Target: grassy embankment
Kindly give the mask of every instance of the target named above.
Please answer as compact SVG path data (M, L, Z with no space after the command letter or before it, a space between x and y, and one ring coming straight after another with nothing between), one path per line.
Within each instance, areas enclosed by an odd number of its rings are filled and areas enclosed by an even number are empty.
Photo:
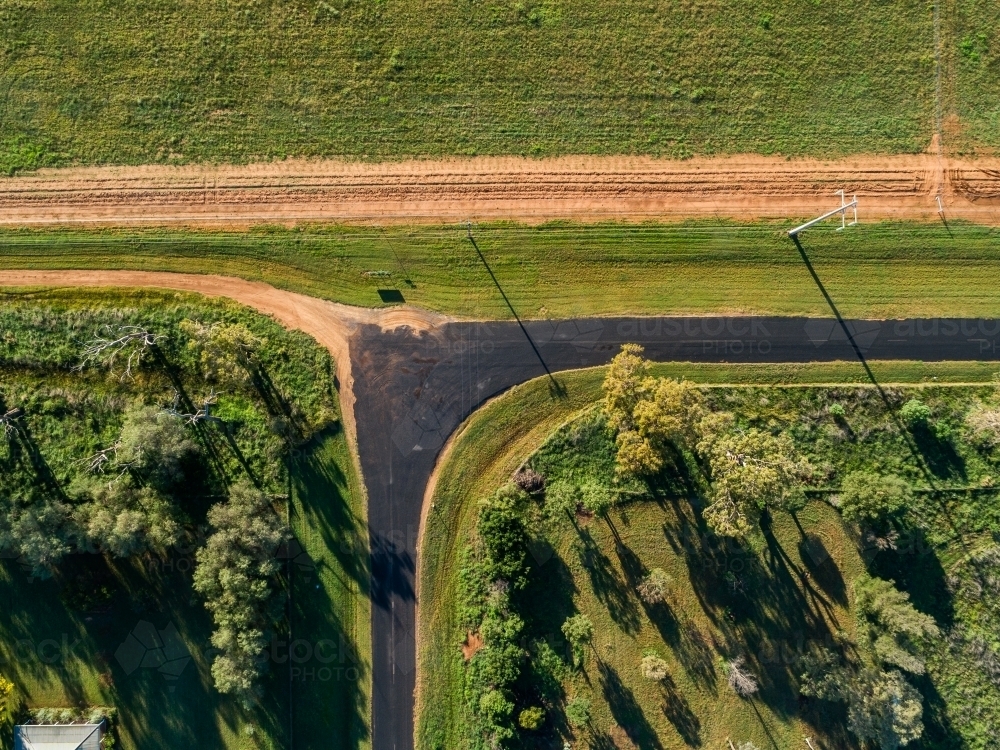
M606 225L486 226L477 230L478 243L520 316L525 318L566 317L575 315L736 313L830 315L797 251L779 225ZM319 297L362 306L381 306L378 289L398 289L409 304L467 317L505 320L511 316L461 228L263 227L244 233L108 230L5 230L0 233L0 260L7 269L131 269L224 274L256 280ZM992 290L1000 286L997 230L970 225L877 224L856 227L845 233L819 228L803 236L803 247L844 315L857 317L952 316L1000 316L1000 304Z
M823 640L815 622L806 627L812 605L826 606L827 625L853 632L849 584L865 568L851 533L827 504L813 501L799 516L800 530L789 515L776 513L767 549L722 556L727 566L737 555L747 570L760 563L749 599L730 591L716 560L697 544L671 544L698 523L685 502L637 503L612 514L613 527L595 519L583 531L591 557L580 554L581 530L566 522L545 534L555 551L552 560L529 560L542 571L518 610L528 621L528 635L559 639L557 620L577 609L591 617L597 630L585 680L579 674L562 680L566 696L584 695L593 701L595 738L630 734L640 747L679 747L696 741L712 747L730 737L768 747L770 731L781 746L799 743L803 733L838 747L849 741L829 720L831 705L797 706L794 693L796 656L811 639ZM459 556L471 533L477 501L491 493L564 422L599 399L603 368L560 375L567 395L555 399L542 379L520 386L471 417L457 436L440 472L422 547L418 737L422 747L463 747L463 659L459 646L466 634L457 626ZM817 465L832 462L837 472L874 464L910 477L919 486L921 477L898 435L887 428L873 389L810 387L810 383L868 384L856 363L762 367L660 365L655 373L715 385L708 397L754 422L774 421L792 431ZM989 508L990 496L955 493L942 506L925 499L910 518L922 538L898 555L882 555L874 572L897 580L922 610L932 612L942 627L971 626L986 614L970 596L949 595L943 587L944 575L967 575L961 564L969 550L988 542L997 520ZM894 391L923 398L954 431L949 445L926 444L928 462L943 485L975 485L998 470L996 456L975 451L961 438L961 417L975 399L995 399L989 365L926 365L911 363L874 363L877 377ZM937 642L930 657L930 679L918 683L924 695L927 747L952 747L955 741L979 748L987 740L996 691L959 637ZM742 642L766 687L755 703L760 716L730 695L716 664L717 652ZM677 581L670 609L684 628L642 608L630 586L636 556L644 568L663 567ZM673 685L670 701L636 674L644 649L653 647L669 660ZM832 399L846 403L852 436L846 438L826 416L802 421L801 415ZM819 537L836 565L828 571L801 534ZM769 555L786 556L788 566L769 567ZM586 457L568 463L578 470ZM785 649L776 660L770 647ZM945 382L985 384L941 386Z
M820 3L669 2L573 0L531 0L468 6L417 1L205 4L193 2L133 3L110 10L101 0L44 3L12 2L0 6L0 171L51 163L238 162L300 156L397 157L466 154L664 154L771 152L818 155L923 151L931 141L935 93L934 33L931 9L911 0L860 0L846 15L841 7ZM989 34L980 44L984 70L993 58L990 8L962 0L970 25ZM987 117L994 106L977 92L964 103L974 116ZM950 50L961 41L947 33L942 43Z
M293 731L296 747L362 747L368 743L369 649L368 579L363 497L339 418L329 355L304 334L285 331L274 322L231 303L157 291L58 291L4 294L0 389L4 408L21 407L26 412L18 434L6 437L0 463L4 478L4 513L26 500L54 493L73 508L86 457L113 440L128 404L138 401L169 406L174 388L185 390L195 402L207 389L177 327L179 320L239 322L265 340L258 354L259 367L270 383L267 393L233 383L221 388L214 412L227 425L194 430L201 457L186 470L186 486L176 496L187 523L183 542L165 553L123 557L73 553L54 566L49 579L33 578L23 559L0 561L0 600L9 614L0 628L0 672L16 686L15 702L28 708L103 705L117 708L116 733L124 748L172 748L182 744L228 748L285 748ZM249 709L215 690L210 672L212 621L191 584L196 551L204 542L204 514L209 504L222 500L226 485L249 473L278 499L290 491L292 528L299 545L287 566L291 573L293 607L282 620L259 706ZM166 337L158 343L163 360L148 358L133 381L96 370L72 371L82 345L105 323L137 322ZM175 679L163 674L155 661L132 669L115 654L140 621L177 629L187 654L170 654L170 659L191 658ZM276 400L285 404L306 440L284 461L281 441L269 428L276 416ZM287 661L288 629L297 640L296 661ZM107 481L119 481L111 469Z

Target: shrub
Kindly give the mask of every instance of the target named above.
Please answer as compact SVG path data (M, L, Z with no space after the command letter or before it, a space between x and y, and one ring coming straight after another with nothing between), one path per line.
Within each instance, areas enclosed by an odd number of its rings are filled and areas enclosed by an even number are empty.
M583 653L584 646L591 641L593 634L593 625L589 618L582 614L578 614L567 619L563 624L561 629L563 634L571 645L573 649L574 657L574 661L578 664L582 663Z
M477 532L486 549L491 579L503 579L510 582L516 588L523 588L527 581L528 566L527 561L529 536L522 517L520 502L515 490L508 486L498 492L482 504L477 525Z
M589 724L591 716L591 702L582 696L575 697L567 704L565 714L570 725L576 728L582 728Z
M930 408L917 398L912 398L901 407L899 412L899 416L906 425L912 429L920 425L926 424L930 418L931 414Z
M644 678L651 681L663 681L668 675L669 671L667 662L655 654L647 654L642 658L640 668Z
M527 730L532 731L538 730L544 722L545 716L544 710L540 707L529 707L520 713L518 722L520 727Z
M846 415L846 411L843 405L839 403L835 403L830 405L828 412L836 418L844 418Z
M978 407L968 413L965 419L966 430L971 442L981 448L987 449L992 448L1000 444L1000 410Z
M513 712L514 706L512 702L499 690L494 689L484 692L481 696L479 702L479 708L482 714L494 722L500 721L507 717Z
M524 467L513 475L513 480L516 486L525 492L531 494L539 493L545 489L545 477L529 467Z
M637 585L637 593L644 602L649 605L654 605L664 602L668 596L672 581L671 577L661 568L655 568Z
M839 502L839 506L845 519L852 521L866 520L873 521L895 513L910 504L912 493L909 485L899 477L889 476L881 476L868 472L857 471L847 475L842 483Z

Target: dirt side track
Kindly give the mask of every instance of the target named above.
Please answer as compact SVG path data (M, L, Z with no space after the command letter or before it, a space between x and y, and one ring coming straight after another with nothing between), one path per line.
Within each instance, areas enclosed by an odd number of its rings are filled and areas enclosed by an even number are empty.
M759 156L705 157L676 161L639 157L571 157L548 159L506 157L376 163L325 161L289 161L241 166L199 165L50 169L0 180L0 225L74 224L243 226L268 222L335 221L362 223L424 223L497 220L536 222L558 220L722 218L740 219L808 217L832 208L836 190L858 195L863 219L937 219L939 194L948 216L1000 226L1000 159L952 160L926 154L884 157L864 156L828 161Z

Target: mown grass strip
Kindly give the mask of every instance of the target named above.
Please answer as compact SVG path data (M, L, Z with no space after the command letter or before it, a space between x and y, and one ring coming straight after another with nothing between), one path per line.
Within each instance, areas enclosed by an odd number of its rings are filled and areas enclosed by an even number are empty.
M477 242L518 314L524 319L591 315L739 313L828 316L829 310L781 224L552 224L534 227L493 223L476 229ZM396 289L408 304L470 318L507 320L511 314L467 239L464 226L366 228L362 227L306 226L290 229L266 226L247 232L152 230L0 230L0 260L6 269L133 269L232 275L344 303L375 307L382 306L379 289ZM951 226L885 223L855 227L845 234L823 227L812 230L801 240L811 262L845 317L889 318L913 316L1000 317L1000 300L991 290L1000 287L1000 231L968 224Z

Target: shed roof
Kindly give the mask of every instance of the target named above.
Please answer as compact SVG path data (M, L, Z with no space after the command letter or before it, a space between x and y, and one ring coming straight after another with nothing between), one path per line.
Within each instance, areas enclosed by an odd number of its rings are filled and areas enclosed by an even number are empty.
M15 733L15 750L100 750L103 722L99 724L45 725L17 725Z

